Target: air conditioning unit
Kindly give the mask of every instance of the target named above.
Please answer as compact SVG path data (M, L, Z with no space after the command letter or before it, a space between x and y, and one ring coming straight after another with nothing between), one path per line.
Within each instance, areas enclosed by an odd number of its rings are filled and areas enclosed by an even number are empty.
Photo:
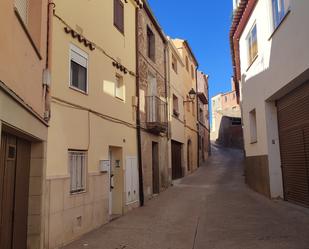
M111 164L110 160L100 160L99 163L99 170L101 173L105 173L109 172Z

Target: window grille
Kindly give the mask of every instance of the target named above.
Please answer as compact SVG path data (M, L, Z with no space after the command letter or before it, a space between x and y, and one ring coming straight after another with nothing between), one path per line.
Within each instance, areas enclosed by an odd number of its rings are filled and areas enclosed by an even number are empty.
M69 166L71 179L70 190L71 193L81 192L85 190L86 174L86 169L87 153L84 151L69 151Z

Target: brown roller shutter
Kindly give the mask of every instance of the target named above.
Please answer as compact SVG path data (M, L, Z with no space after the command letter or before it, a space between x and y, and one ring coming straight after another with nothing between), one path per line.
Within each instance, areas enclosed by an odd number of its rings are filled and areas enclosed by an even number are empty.
M302 85L279 100L277 104L278 112L278 119L280 143L281 159L283 176L285 199L288 201L309 207L309 82Z

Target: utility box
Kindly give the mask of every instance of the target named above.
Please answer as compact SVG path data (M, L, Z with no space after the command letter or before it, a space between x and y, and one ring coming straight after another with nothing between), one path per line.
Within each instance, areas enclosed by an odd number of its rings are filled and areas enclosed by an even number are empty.
M110 160L100 160L99 163L99 171L102 173L107 173L109 171L110 167Z

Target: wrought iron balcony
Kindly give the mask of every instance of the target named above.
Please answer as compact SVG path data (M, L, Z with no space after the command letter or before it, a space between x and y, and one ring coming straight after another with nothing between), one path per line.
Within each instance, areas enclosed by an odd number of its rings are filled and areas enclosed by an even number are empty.
M167 130L167 106L166 102L162 101L158 96L146 96L146 125L148 130L155 133L166 132Z

